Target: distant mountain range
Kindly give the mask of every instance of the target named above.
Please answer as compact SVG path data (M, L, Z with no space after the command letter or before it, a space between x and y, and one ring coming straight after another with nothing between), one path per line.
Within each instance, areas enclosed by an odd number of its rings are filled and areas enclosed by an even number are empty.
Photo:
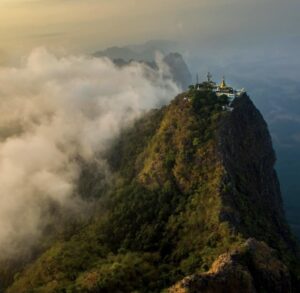
M171 41L163 40L152 40L143 44L131 45L118 47L116 46L105 49L102 51L96 51L93 55L97 57L107 57L113 60L116 59L122 59L127 62L131 60L151 62L155 60L155 56L156 52L160 52L165 55L169 53L174 51L174 48L176 43Z
M141 62L146 64L152 68L157 68L156 61L156 54L159 53L163 55L163 61L169 66L171 75L176 84L184 90L192 83L192 76L188 67L183 58L181 54L172 52L173 43L168 41L150 41L146 43L141 45L136 45L121 47L114 47L108 48L102 51L95 52L92 56L99 57L107 57L114 61L116 65L122 66L126 65L131 62Z

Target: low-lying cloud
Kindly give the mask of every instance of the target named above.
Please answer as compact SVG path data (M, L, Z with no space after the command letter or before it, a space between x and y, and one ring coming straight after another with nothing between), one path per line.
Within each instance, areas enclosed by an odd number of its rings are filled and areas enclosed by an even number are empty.
M23 64L15 68L0 68L0 248L2 256L15 253L19 246L29 240L38 239L49 217L45 205L50 201L61 207L77 207L78 197L75 192L80 169L77 158L87 162L93 161L94 157L108 148L111 140L118 135L121 129L135 119L145 110L161 105L171 99L179 90L168 76L165 65L159 66L160 70L155 71L142 64L134 63L118 69L110 60L103 58L99 59L81 56L58 58L41 48L33 51Z

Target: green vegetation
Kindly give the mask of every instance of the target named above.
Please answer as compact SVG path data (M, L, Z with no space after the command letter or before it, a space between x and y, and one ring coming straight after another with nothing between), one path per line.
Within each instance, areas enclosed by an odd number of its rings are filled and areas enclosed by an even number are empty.
M188 274L206 271L220 254L237 247L244 241L244 237L231 227L229 222L220 220L220 216L228 206L224 206L222 194L231 192L232 188L231 184L224 185L225 169L219 156L217 139L219 124L230 113L221 109L229 103L226 96L218 97L210 91L201 92L191 88L189 92L179 95L168 107L150 112L123 133L114 144L107 156L114 174L114 185L107 192L107 202L88 224L68 239L58 241L49 249L23 271L15 275L15 281L7 291L8 293L39 292L160 292ZM83 193L90 185L88 180L90 172L86 171L85 180L81 187ZM98 189L90 188L91 193L96 193ZM241 198L243 204L250 204ZM251 221L246 217L243 221Z

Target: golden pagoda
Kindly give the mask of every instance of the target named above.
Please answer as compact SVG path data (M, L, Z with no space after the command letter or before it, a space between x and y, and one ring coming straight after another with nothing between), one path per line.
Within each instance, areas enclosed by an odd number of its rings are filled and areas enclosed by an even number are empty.
M225 81L225 77L223 75L222 81L219 87L221 88L219 89L223 89L227 88L227 85Z

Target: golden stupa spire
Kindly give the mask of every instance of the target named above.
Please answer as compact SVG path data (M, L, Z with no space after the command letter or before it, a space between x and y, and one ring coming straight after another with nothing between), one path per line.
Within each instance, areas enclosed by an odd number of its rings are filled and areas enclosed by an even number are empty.
M222 81L220 85L220 88L223 88L227 87L225 80L225 76L223 76Z

